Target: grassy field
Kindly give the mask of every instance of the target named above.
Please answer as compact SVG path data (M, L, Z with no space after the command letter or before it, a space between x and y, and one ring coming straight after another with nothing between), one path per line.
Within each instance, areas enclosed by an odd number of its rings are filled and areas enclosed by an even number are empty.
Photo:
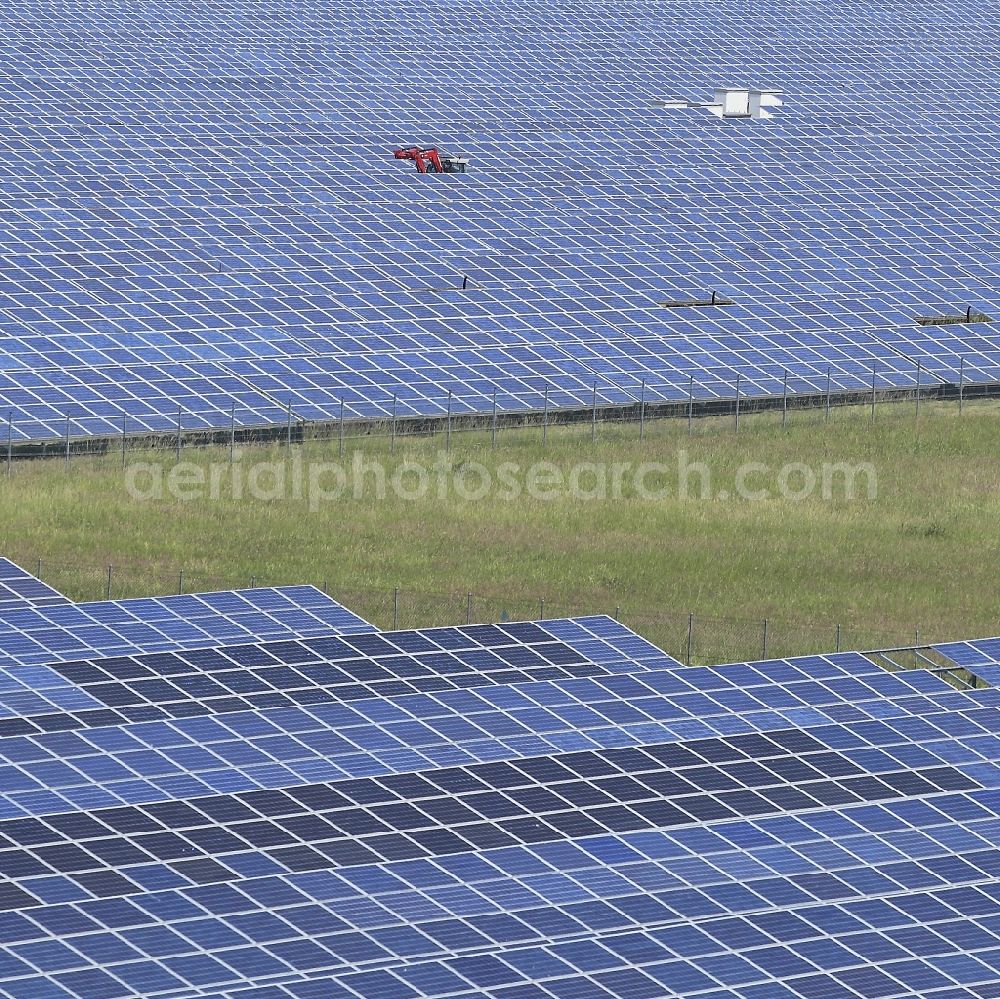
M551 429L543 446L540 429L504 431L494 451L487 433L456 433L447 452L443 435L399 439L392 454L385 439L347 440L342 483L328 463L338 463L338 440L240 449L232 467L228 448L186 449L178 471L172 451L129 453L126 473L119 455L16 463L9 479L0 480L2 551L33 569L41 557L43 577L79 599L103 597L109 563L114 596L306 581L315 582L385 627L392 624L394 587L400 590L395 617L400 625L462 622L471 592L475 620L534 617L567 613L620 612L623 620L676 652L684 645L689 614L695 614L696 658L732 659L763 654L763 619L768 618L770 655L833 648L838 623L844 647L876 647L946 638L999 633L995 579L1000 505L1000 407L993 403L923 405L917 421L912 402L880 406L874 426L867 407L838 409L826 425L821 412L793 412L785 429L776 413L746 414L736 435L731 417L699 420L689 437L685 420L649 421L640 443L636 425L601 425L594 444L589 425ZM831 472L831 497L821 495L825 464L870 465L855 477L855 498L845 497L843 477ZM749 461L768 466L751 468L743 492L768 490L767 498L739 496L737 473ZM680 463L706 466L688 473L688 497L681 496ZM553 496L527 496L532 474ZM426 469L427 494L419 498L418 465ZM553 488L557 475L579 489ZM359 454L366 467L359 477L352 465ZM506 489L496 485L506 463ZM817 485L804 499L810 473Z

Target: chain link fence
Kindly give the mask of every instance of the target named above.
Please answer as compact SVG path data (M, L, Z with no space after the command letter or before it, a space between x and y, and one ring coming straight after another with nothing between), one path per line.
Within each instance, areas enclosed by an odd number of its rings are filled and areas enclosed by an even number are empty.
M150 566L81 565L35 557L19 559L21 565L76 602L312 583L382 630L405 629L477 623L560 618L603 614L612 616L686 664L712 664L852 650L902 648L949 640L961 636L924 634L918 629L884 630L855 623L819 623L780 618L756 619L712 616L687 612L630 607L627 598L619 604L578 603L519 595L486 595L464 592L424 592L401 589L331 587L329 580L278 577L264 574L240 578Z

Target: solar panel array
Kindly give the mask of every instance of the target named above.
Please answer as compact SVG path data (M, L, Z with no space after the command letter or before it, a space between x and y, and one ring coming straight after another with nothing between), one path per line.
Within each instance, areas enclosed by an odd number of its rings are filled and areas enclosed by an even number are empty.
M83 611L121 609L166 635L111 654L101 650L3 669L0 704L0 995L14 999L320 999L546 999L679 996L752 999L899 997L982 999L1000 991L1000 783L997 688L957 690L924 669L890 673L856 652L710 667L685 667L608 617L385 632L342 617L294 637L216 631L194 645L183 628L185 613L200 604L228 612L267 593L318 617L317 591L301 587L157 600L62 606ZM952 662L995 661L1000 639L938 647Z
M737 4L531 3L432 5L180 1L153 7L132 0L54 5L31 0L8 11L0 58L0 415L10 414L11 442L154 431L271 425L307 421L491 411L555 408L734 396L780 392L812 392L900 386L928 385L999 380L1000 338L990 325L919 327L919 316L999 311L998 225L991 205L997 138L995 91L997 27L991 9L962 0L935 0L916 9L873 3ZM785 104L769 122L717 119L704 110L663 107L666 98L709 99L715 86L733 84L781 88ZM472 157L467 174L420 175L390 151L412 142ZM669 308L668 300L707 299L714 290L733 300L727 307Z

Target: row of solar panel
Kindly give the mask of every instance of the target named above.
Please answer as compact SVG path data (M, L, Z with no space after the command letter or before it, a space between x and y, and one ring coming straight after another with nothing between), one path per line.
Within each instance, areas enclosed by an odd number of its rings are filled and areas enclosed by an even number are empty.
M941 734L933 723L965 727L965 770L980 780L996 782L996 768L985 764L996 742L985 734L991 710L974 710L956 695L921 699L905 692L898 709L923 708L922 724L876 725L880 706L871 694L825 698L820 708L743 709L740 732L796 731L787 726L810 725L809 732L840 740L845 756L817 755L802 763L776 763L777 770L745 765L747 753L730 748L714 760L743 761L728 777L704 768L700 759L727 729L732 711L725 698L705 699L706 719L697 725L690 714L699 698L671 698L659 692L659 675L637 677L629 684L544 681L547 687L520 680L508 699L475 681L476 697L465 698L479 707L467 722L448 709L455 696L429 700L432 710L422 716L406 697L376 703L377 690L341 709L333 698L298 704L277 699L239 706L209 701L176 715L149 713L139 722L115 711L89 712L70 728L47 724L55 715L26 718L21 726L6 723L4 756L5 815L50 814L61 811L138 804L223 792L252 792L360 777L370 778L440 767L472 767L485 760L493 771L504 771L498 762L571 751L574 761L590 760L600 773L613 773L598 762L610 747L648 747L652 741L697 738L695 755L670 751L671 768L702 767L664 779L651 789L633 788L635 801L681 821L688 807L712 809L718 818L747 806L753 815L807 800L802 793L843 803L873 794L896 797L891 788L901 781L930 790L927 780L950 789L972 786L962 777L945 772L932 747ZM853 717L849 730L869 747L854 751L850 736L838 733L836 718ZM636 708L624 712L619 701L623 687L636 692ZM676 803L682 810L661 806L668 787L685 798ZM793 774L806 783L793 792L775 787ZM782 688L771 695L792 701L808 691ZM523 807L507 803L504 817L524 816ZM921 748L908 743L917 728L928 741ZM381 710L395 719L364 720L365 713ZM588 803L609 806L613 801L593 792ZM764 788L772 800L735 792ZM888 783L869 780L864 774L888 775ZM965 709L961 717L945 718L942 712ZM833 778L851 778L841 787L828 784ZM730 735L746 748L752 737ZM619 820L641 823L642 819L622 814ZM924 779L898 776L919 771ZM252 712L267 710L266 722ZM471 777L468 788L483 790ZM703 797L723 791L721 800ZM629 759L629 750L611 751Z
M593 961L626 930L649 960L627 950L627 965L657 968L651 934L679 932L664 980L677 992L716 981L725 954L725 981L762 981L809 970L811 989L822 971L860 975L880 960L905 980L945 981L951 965L902 963L908 937L885 935L921 920L950 927L919 959L955 951L941 945L950 930L979 933L992 945L991 930L974 922L992 911L981 893L961 894L961 886L982 884L996 869L986 830L996 822L990 796L936 793L914 773L933 760L955 760L959 745L969 745L963 768L983 756L989 728L974 723L984 691L961 695L921 672L890 678L857 660L875 685L904 682L895 701L877 695L870 702L889 723L829 725L807 732L778 728L771 737L733 737L607 753L572 753L504 768L430 770L420 778L303 787L288 794L200 797L188 803L53 817L42 825L4 823L12 845L5 853L24 884L49 895L39 908L9 886L5 901L21 911L7 926L12 942L7 987L20 996L49 974L74 994L124 981L134 992L240 982L313 980L327 994L384 995L411 981L423 995L449 995L463 981L474 991L493 978L536 980L560 952L563 978L578 988L584 971L620 965ZM628 833L626 817L644 800L662 801L664 788L641 792L643 779L710 781L706 804L730 770L750 821L713 823L709 830L689 816L676 831ZM777 793L787 766L800 778L835 767L834 786L867 772L866 801L887 803L821 808L767 819L766 792ZM419 848L423 804L441 791L456 832L467 827L459 808L473 807L502 832L533 830L527 844L473 852L439 836ZM854 658L844 657L843 668L819 658L725 670L714 686L732 690L753 677L777 694L772 674L821 687L846 680ZM314 845L333 850L335 819L395 824L400 833L352 828L351 851L376 842L405 856L374 868L359 851L340 858L360 865L329 873ZM595 838L552 841L552 802L585 793L570 814L596 810L608 831ZM731 920L754 911L786 920L782 955L760 950L771 939ZM826 944L794 949L819 919L822 939L844 935L847 948ZM258 845L242 859L219 829L220 821ZM90 952L93 933L127 946L117 958ZM706 933L729 933L722 948L697 943ZM955 780L960 771L940 764L926 772ZM923 747L914 746L913 709L919 710ZM289 872L272 854L306 866L308 873ZM733 970L737 951L748 952L742 979ZM158 865L140 859L147 846L162 853ZM190 920L203 930L196 943L184 936ZM449 644L467 646L472 637L458 632ZM791 931L799 909L805 934ZM511 825L526 809L531 822ZM930 700L905 692L933 690ZM556 794L542 801L533 786ZM345 807L331 793L347 790ZM413 642L404 632L392 648ZM891 789L895 771L906 786ZM914 839L922 825L934 835ZM61 873L43 875L36 862ZM688 672L671 672L682 685ZM461 962L475 952L480 964Z
M1000 380L1000 340L935 326L930 334L908 328L881 332L879 338L857 334L774 335L743 339L702 336L676 340L619 338L580 344L516 349L493 348L327 357L315 356L294 358L28 371L14 370L0 374L0 416L7 413L8 433L14 442L151 432L237 427L284 426L287 421L332 421L399 417L502 413L615 406L671 401L742 398L866 390L875 382L879 389L952 384L992 383Z
M843 331L912 321L914 307L958 309L966 290L989 306L996 288L981 282L997 265L983 227L990 223L967 184L899 184L913 203L903 214L884 186L907 171L930 180L931 143L954 119L944 112L925 120L922 159L900 159L912 136L878 106L865 109L865 151L842 141L861 119L814 120L789 110L780 130L750 132L688 114L666 113L625 83L602 77L599 92L541 80L499 91L466 78L462 101L418 84L404 103L390 85L311 79L309 87L262 79L250 94L201 76L195 60L186 84L170 78L153 99L127 78L58 80L64 99L55 115L31 102L35 87L24 79L5 83L24 102L4 162L10 208L1 220L5 275L22 279L3 311L12 322L3 364L43 369L12 372L0 405L12 414L12 440L173 430L179 417L186 428L282 424L290 405L297 420L390 416L394 394L398 415L444 415L450 389L457 412L488 412L495 389L501 411L551 406L580 408L593 402L593 375L618 383L599 387L601 404L635 401L645 379L652 399L682 399L691 376L705 397L727 397L738 374L746 395L776 394L789 370L792 391L822 392L829 367L833 389L865 387L868 360L880 359L879 385L910 386L918 358L929 381L996 381L1000 353L994 340L955 342L939 331L890 330L891 349L858 335L846 358L831 333L822 349L778 342L786 327ZM609 275L628 280L641 265L659 275L683 273L692 288L741 287L769 273L771 294L689 323L666 321L650 290L607 286ZM440 141L469 144L482 168L467 178L419 178L389 161L379 120L419 130L433 122ZM529 364L500 369L481 353L487 343L563 343L550 368ZM471 272L477 281L575 282L571 292L419 292ZM326 356L302 373L286 359L307 349L376 352L374 374L358 359L334 373ZM773 307L783 282L819 282L828 298L807 309ZM896 265L895 284L877 303L856 302L856 283ZM465 357L399 361L384 350L445 346L468 346ZM99 367L113 387L91 388L53 374L52 367ZM129 102L100 130L71 98L74 91L93 109L105 98ZM137 283L145 292L108 307L90 288L98 272L111 289ZM309 292L287 285L280 270L322 267ZM366 186L331 166L346 154L365 166ZM494 151L502 137L506 159L532 162L532 170L500 170ZM491 125L488 139L463 127L472 107ZM163 377L138 363L183 361L187 370ZM401 320L412 326L462 325L461 335L398 329ZM108 184L106 163L125 162L128 181ZM169 276L205 279L196 300ZM980 225L976 239L956 250L950 234ZM338 121L351 124L334 151L329 148L330 128ZM781 70L813 94L816 84L786 63ZM929 262L944 270L933 288L920 268ZM351 295L339 290L348 262L355 264ZM573 141L582 120L591 138L585 151ZM609 323L644 345L604 336ZM706 343L666 343L664 330ZM424 245L443 242L443 253L429 263ZM274 274L239 275L234 268L276 268ZM182 107L165 99L174 87L185 98ZM213 103L222 92L234 103L224 111ZM146 98L158 107L152 121L142 110ZM252 280L255 295L233 293Z
M58 677L42 664L76 659L84 655L127 655L135 652L199 647L214 641L232 645L263 638L284 639L374 630L372 626L312 585L72 604L29 576L20 588L39 590L46 599L29 604L0 604L0 674L5 680L0 698L22 694L30 699L47 688L46 678ZM5 708L0 714L18 713L27 707L27 700L17 709Z

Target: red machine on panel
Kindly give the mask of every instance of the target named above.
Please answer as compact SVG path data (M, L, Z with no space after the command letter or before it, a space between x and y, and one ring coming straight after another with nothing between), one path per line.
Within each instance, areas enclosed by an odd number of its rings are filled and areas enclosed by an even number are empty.
M468 159L459 157L442 156L436 147L429 147L425 148L414 146L394 150L394 158L414 161L417 171L421 173L435 172L440 173L446 172L450 173L465 172Z

